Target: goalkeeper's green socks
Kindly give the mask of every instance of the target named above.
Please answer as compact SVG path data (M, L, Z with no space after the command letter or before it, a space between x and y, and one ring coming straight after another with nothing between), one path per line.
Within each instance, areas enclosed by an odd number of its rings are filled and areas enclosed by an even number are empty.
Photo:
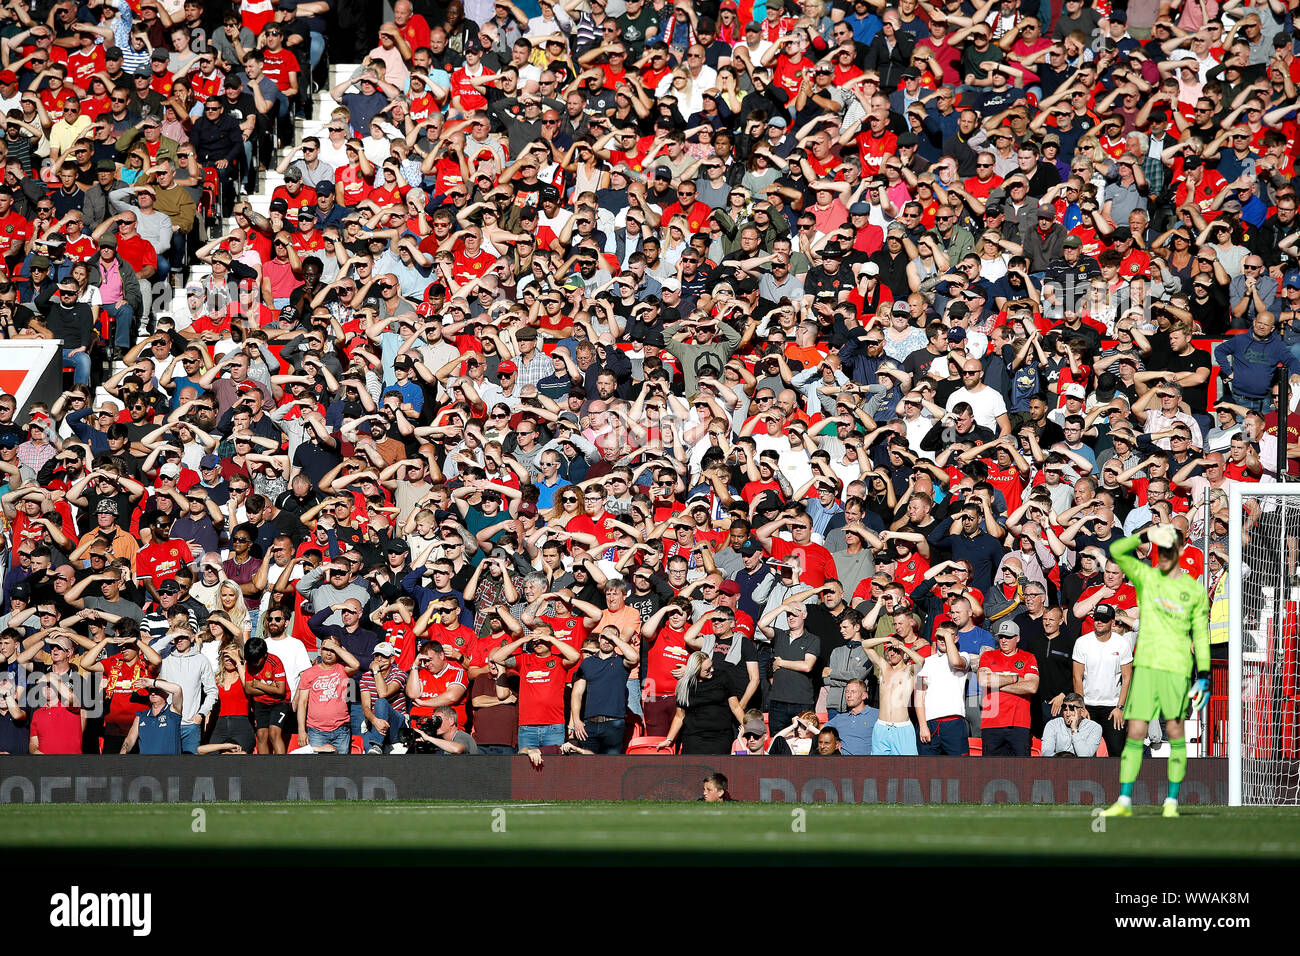
M1187 760L1187 752L1186 739L1170 739L1170 756L1168 762L1168 798L1177 801L1181 787L1181 783L1185 776Z
M1143 756L1143 741L1126 738L1121 755L1120 780L1121 784L1120 792L1122 801L1131 802L1132 791L1139 772Z

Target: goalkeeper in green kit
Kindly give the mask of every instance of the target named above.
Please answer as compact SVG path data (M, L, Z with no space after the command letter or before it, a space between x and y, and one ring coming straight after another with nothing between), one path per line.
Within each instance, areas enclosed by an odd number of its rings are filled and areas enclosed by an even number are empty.
M1131 686L1123 714L1127 721L1127 737L1121 756L1119 800L1102 813L1108 817L1132 816L1132 790L1139 772L1149 723L1163 715L1171 749L1168 765L1169 792L1163 807L1163 817L1178 817L1178 794L1186 769L1187 754L1183 719L1189 696L1198 712L1208 703L1210 693L1208 620L1209 604L1206 589L1179 566L1184 536L1174 525L1157 525L1111 544L1111 555L1133 585L1138 599L1139 627ZM1158 550L1158 564L1154 567L1134 554L1144 540ZM1193 650L1196 664L1196 680L1191 682Z

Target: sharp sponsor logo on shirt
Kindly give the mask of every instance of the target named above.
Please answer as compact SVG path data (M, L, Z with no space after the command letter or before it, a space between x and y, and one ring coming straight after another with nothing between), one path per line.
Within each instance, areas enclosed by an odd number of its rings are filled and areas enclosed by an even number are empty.
M150 893L83 893L77 885L73 885L68 893L56 893L51 897L50 925L57 928L130 928L135 937L150 936L152 901Z

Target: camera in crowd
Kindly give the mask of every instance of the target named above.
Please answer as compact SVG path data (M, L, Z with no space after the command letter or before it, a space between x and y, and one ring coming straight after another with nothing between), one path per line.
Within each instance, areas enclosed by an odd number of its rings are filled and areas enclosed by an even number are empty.
M436 715L428 717L411 717L409 726L401 731L401 741L405 746L408 754L432 754L438 752L438 748L422 737L421 733L428 737L436 736L442 725L442 717Z

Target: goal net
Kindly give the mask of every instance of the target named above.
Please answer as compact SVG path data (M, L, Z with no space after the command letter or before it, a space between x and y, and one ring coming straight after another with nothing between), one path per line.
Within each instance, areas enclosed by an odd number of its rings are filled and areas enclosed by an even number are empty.
M1297 575L1297 552L1300 547L1300 484L1237 484L1230 487L1227 586L1229 651L1226 675L1216 674L1221 682L1226 677L1227 703L1209 716L1227 746L1230 805L1300 805L1300 687L1297 680L1297 633L1300 628L1300 579Z

